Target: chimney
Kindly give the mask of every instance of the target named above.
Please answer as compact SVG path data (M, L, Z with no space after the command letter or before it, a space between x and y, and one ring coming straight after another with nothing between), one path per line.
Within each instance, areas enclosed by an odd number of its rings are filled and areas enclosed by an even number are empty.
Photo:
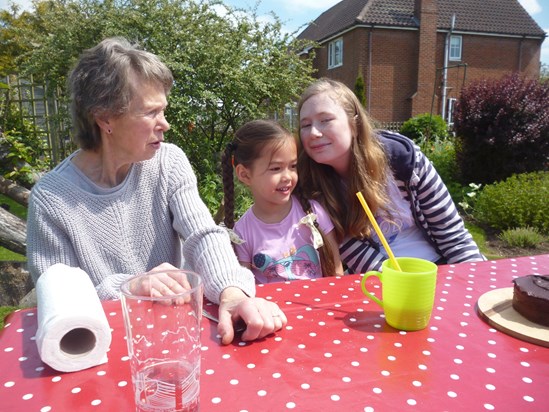
M418 45L417 78L417 85L412 104L412 116L423 113L430 112L431 108L432 94L435 86L436 70L436 47L437 33L438 5L437 0L415 0L414 15L419 24Z

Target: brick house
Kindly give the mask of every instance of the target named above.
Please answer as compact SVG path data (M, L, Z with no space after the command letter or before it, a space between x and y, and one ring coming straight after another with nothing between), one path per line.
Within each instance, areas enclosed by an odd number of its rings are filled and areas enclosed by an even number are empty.
M531 78L539 78L541 46L546 34L516 0L343 0L323 13L297 37L318 42L314 64L318 77L327 77L339 80L353 88L360 71L366 84L367 109L377 122L402 122L418 114L427 113L441 114L451 121L451 109L463 86L482 78L499 78L509 73L518 72Z

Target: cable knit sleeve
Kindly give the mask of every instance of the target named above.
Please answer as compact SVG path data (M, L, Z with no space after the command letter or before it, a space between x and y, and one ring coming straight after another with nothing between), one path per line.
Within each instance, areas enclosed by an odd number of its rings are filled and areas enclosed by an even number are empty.
M183 152L174 146L167 154L168 158L162 161L164 165L170 168L168 173L169 207L173 214L173 226L183 239L183 256L188 267L202 275L205 286L205 295L211 301L218 303L221 292L227 287L232 286L238 287L249 296L255 296L255 281L252 272L239 264L231 245L227 231L215 224L209 211L199 195L196 177L187 158Z

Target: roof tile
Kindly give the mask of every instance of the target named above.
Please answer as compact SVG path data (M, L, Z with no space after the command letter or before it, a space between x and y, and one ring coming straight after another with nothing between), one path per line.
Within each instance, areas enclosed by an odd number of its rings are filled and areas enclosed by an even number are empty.
M517 0L438 0L438 28L447 30L451 28L452 15L456 16L454 29L463 32L471 32L507 35L520 35L545 37L545 33L520 4ZM414 16L414 0L343 0L323 13L297 37L319 41L323 40L358 24L391 26L398 27L418 27L418 22Z

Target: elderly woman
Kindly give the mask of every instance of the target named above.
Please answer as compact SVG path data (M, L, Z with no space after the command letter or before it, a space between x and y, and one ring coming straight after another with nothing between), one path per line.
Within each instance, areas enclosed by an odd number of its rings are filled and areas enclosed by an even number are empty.
M199 196L196 177L184 152L174 145L164 143L164 134L170 127L164 115L173 81L172 73L155 55L136 48L122 38L111 38L84 52L70 75L69 82L72 94L72 113L75 135L80 148L42 178L33 188L29 206L27 234L29 268L34 281L53 264L62 263L72 267L79 267L88 273L101 300L118 298L120 285L129 277L147 271L185 266L201 274L204 281L206 298L220 304L218 330L224 344L230 343L234 336L233 323L241 319L248 325L241 338L248 340L261 338L283 327L287 320L276 304L255 297L254 277L250 271L240 266L234 254L227 232L216 225Z

